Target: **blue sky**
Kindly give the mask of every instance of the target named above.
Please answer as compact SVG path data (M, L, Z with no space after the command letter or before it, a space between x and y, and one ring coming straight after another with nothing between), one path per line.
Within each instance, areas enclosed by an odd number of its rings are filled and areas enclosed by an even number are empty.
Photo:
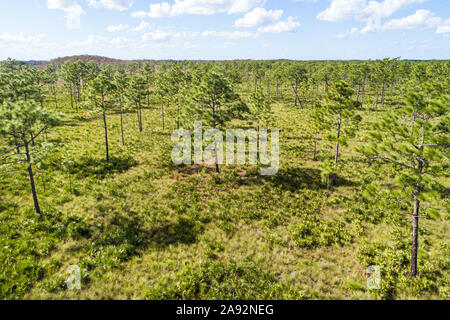
M373 59L387 57L401 57L405 59L450 59L450 0L215 0L15 0L11 1L0 1L0 60L9 57L20 59L47 59L76 54L93 54L124 59L275 59L285 58L305 60L316 59Z

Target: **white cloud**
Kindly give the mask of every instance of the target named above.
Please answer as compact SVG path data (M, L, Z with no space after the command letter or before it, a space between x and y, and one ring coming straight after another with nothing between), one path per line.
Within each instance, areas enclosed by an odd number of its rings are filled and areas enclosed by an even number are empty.
M450 25L446 25L448 26L440 26L438 27L436 32L440 34L450 34Z
M422 3L427 0L386 0L382 1L354 0L332 0L330 6L326 9L318 14L317 17L319 20L332 21L332 22L343 21L351 19L362 21L366 21L372 19L379 19L390 16L395 12L411 4Z
M106 31L111 32L117 32L121 31L126 30L130 27L129 26L128 24L120 24L118 25L109 25L106 29Z
M113 45L118 48L122 48L128 46L129 42L130 42L129 39L122 37L117 37L112 39L111 38L110 43Z
M350 20L365 22L366 25L360 30L361 35L367 33L382 29L381 19L390 17L395 12L412 4L424 3L427 0L385 0L381 1L365 0L332 0L329 7L317 15L317 19L326 21L335 22Z
M430 11L426 10L418 10L413 14L408 16L400 19L394 19L384 24L383 27L384 30L407 29L428 28L437 26L441 23L442 19L433 15Z
M202 33L202 36L207 37L205 36L220 37L228 39L231 39L248 38L253 36L253 34L248 32L238 31L229 32L225 31L217 31L207 30Z
M278 21L280 22L274 24L261 27L258 30L259 33L272 33L277 34L287 32L293 32L297 31L300 27L300 23L297 21L292 17L287 17L289 18L285 21Z
M422 9L416 10L416 12L406 17L391 20L383 24L382 20L391 16L397 11L405 8L410 5L423 3L428 0L332 0L329 7L317 15L317 19L327 21L334 22L352 20L366 23L361 29L353 28L349 31L336 36L342 38L350 35L361 34L365 34L376 31L381 31L403 29L412 29L436 27L436 32L444 34L448 33L450 23L443 22L441 18L435 16L430 11Z
M380 27L376 25L368 23L365 27L360 30L356 27L347 32L337 35L338 38L343 38L350 35L360 34L364 34L375 31L402 30L400 29L407 30L418 29L431 28L436 27L436 33L443 34L450 33L450 18L443 22L443 19L435 16L432 12L422 9L418 9L415 13L405 17L397 19L393 19L385 23Z
M94 35L88 35L88 36L87 40L77 41L72 41L67 44L68 49L69 48L80 47L87 47L95 45L102 43L106 43L110 40L106 37L105 37Z
M89 50L101 48L101 49L114 48L123 48L129 46L133 41L127 38L123 37L119 37L111 38L95 35L88 35L87 40L75 41L70 42L64 47L67 49L74 50L78 49L85 50Z
M185 38L192 37L197 35L197 33L193 32L180 32L168 31L159 29L154 31L146 33L142 36L142 42L167 42L173 39L174 38Z
M280 21L283 14L283 10L268 10L259 7L245 14L243 18L236 20L234 26L237 27L243 27L247 28L254 27L258 27L258 33L272 33L277 34L285 32L294 32L298 30L301 24L293 18L295 17L288 17L288 19L284 21Z
M46 34L32 35L22 32L16 34L12 34L8 32L5 32L0 34L0 41L5 42L10 42L24 44L35 44L40 43L42 39L46 37Z
M450 19L447 19L443 24L437 27L436 33L441 34L443 34L445 36L449 36L450 34Z
M17 59L30 60L42 60L47 59L48 55L51 53L57 52L61 47L55 43L46 41L47 35L45 34L30 34L23 32L14 33L4 32L0 34L0 61L9 57L13 57Z
M344 38L348 36L352 36L358 33L359 29L355 27L350 30L350 31L343 33L337 35L338 38Z
M142 11L138 11L133 13L132 16L136 18L144 18L148 17L151 18L155 18L168 17L172 15L171 10L172 12L172 9L170 5L166 2L162 3L154 4L150 4L150 11L148 12Z
M104 8L112 10L125 11L131 8L132 5L134 4L134 0L85 0L87 1L89 6L95 8L104 7Z
M263 8L258 7L249 12L245 14L243 18L236 20L234 26L237 27L247 27L245 28L264 26L278 22L281 18L283 14L283 10L267 10Z
M321 20L336 22L346 20L358 15L359 13L363 11L366 5L366 0L333 0L330 5L330 7L319 13L317 16L318 19Z
M81 20L81 15L85 13L81 7L76 0L48 0L46 1L48 9L56 9L64 11L66 14L65 16L67 20L67 25L69 29L76 29L80 28Z
M150 23L149 25L147 22L142 21L139 25L131 30L131 31L135 32L139 32L146 31L150 29L151 29Z
M172 5L167 2L165 2L154 4L150 4L148 12L144 11L138 11L133 13L132 16L136 18L146 18L144 17L154 18L171 17L183 15L212 15L218 13L226 13L230 14L243 13L248 11L255 7L264 5L266 1L264 0L176 0Z
M142 37L142 41L145 42L151 41L162 42L168 41L172 39L175 35L169 32L161 30L155 30L155 31L147 33L145 33Z
M190 42L185 42L184 44L184 48L187 49L193 49L198 48L198 45L194 44Z
M81 25L81 15L85 14L85 12L80 4L80 0L46 0L47 8L61 10L65 12L65 17L67 20L67 25L69 29L79 29ZM90 7L97 8L101 7L112 10L124 11L130 9L133 4L135 0L84 0Z

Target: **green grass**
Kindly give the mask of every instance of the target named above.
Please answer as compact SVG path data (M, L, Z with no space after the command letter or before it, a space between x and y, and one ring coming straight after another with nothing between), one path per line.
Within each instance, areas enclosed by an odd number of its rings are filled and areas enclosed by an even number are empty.
M274 104L275 127L280 129L280 172L274 177L260 177L256 166L223 166L219 175L211 168L200 166L175 167L171 162L171 134L176 125L174 108L168 109L166 129L162 130L159 107L156 103L149 109L143 110L144 131L139 134L135 112L130 111L124 117L126 146L121 146L119 114L109 114L111 163L104 162L104 144L100 118L90 114L66 112L64 124L52 130L47 137L49 142L67 146L71 151L73 165L68 173L57 154L51 155L49 168L36 171L37 188L44 214L40 221L32 212L32 202L26 173L1 175L0 195L0 298L7 299L323 299L370 299L374 298L433 299L448 299L449 275L448 219L421 220L419 279L407 277L410 230L408 216L396 227L389 217L393 213L408 209L366 197L363 192L365 185L375 180L385 185L391 184L393 166L369 166L354 150L364 139L368 124L381 116L381 111L360 111L363 117L362 130L341 152L340 185L329 190L321 181L319 161L312 161L313 133L307 120L310 110L296 110L288 99ZM366 269L371 263L383 266L382 291L368 291ZM66 270L71 265L78 265L82 271L82 290L70 291L65 288ZM332 146L320 140L318 159L325 159L332 151ZM448 175L441 178L448 186Z

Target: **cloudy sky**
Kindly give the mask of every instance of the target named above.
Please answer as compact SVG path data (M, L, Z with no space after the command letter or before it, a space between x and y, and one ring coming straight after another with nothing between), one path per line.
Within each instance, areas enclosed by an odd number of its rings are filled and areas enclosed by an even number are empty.
M11 1L0 1L0 60L9 57L20 59L47 59L76 54L92 54L124 59L277 59L281 58L300 59L369 59L388 57L401 57L407 59L450 59L450 0L239 0L15 0Z

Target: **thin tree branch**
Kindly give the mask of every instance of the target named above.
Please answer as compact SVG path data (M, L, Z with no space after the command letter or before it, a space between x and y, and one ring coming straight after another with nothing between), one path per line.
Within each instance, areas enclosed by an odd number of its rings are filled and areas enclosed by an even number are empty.
M4 152L2 156L5 155L10 152L17 149L19 147L24 147L22 146L14 146L14 147Z
M29 143L33 140L35 139L41 134L49 127L47 126L46 126L40 130L35 136L34 135L30 141L27 142Z
M9 155L8 155L1 158L0 157L0 161L2 161L11 157L19 155L25 155L25 153L17 153Z
M1 172L0 173L1 174L6 173L20 171L24 171L28 169L12 169L14 170L9 170Z
M416 168L410 165L403 163L397 161L385 156L381 154L376 157L377 159L386 160L399 165L406 167L410 169L414 169L415 170Z
M27 162L27 160L19 159L21 160L17 160L12 162L4 163L0 163L0 166L6 165L13 164L20 162Z

